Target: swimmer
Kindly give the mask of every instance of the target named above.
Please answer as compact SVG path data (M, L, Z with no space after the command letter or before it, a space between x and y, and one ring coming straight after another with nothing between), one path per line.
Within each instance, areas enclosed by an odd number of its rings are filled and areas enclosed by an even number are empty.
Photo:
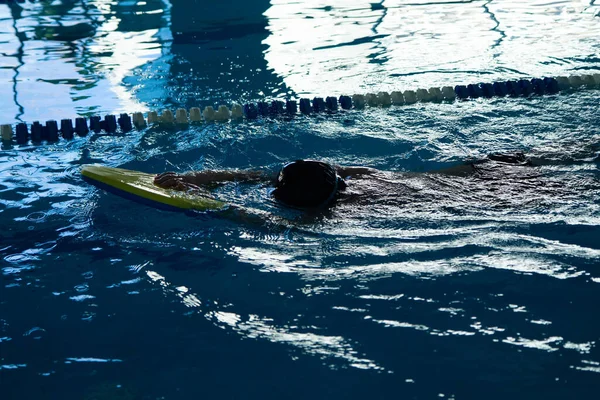
M157 175L154 181L157 186L178 190L200 190L204 187L229 181L256 183L262 182L271 183L274 187L272 197L281 204L295 208L306 209L316 209L329 207L340 201L349 202L358 195L346 190L353 185L360 186L359 181L371 181L390 182L389 178L381 171L369 167L347 166L335 166L325 162L314 160L297 160L284 165L276 175L264 171L254 170L195 171L183 174L168 172ZM486 164L494 162L519 166L530 166L530 162L522 152L512 154L492 154L486 159L430 173L435 174L442 174L456 176L464 176L474 174L481 174ZM362 193L371 197L374 193Z
M268 172L255 170L229 171L200 171L183 174L168 172L157 175L154 181L157 186L178 190L198 190L203 187L229 181L246 182L259 182L272 183L274 187L272 194L273 198L283 204L297 208L322 208L332 205L347 187L346 178L371 173L376 170L363 167L337 167L321 161L311 160L297 160L284 165L276 176Z

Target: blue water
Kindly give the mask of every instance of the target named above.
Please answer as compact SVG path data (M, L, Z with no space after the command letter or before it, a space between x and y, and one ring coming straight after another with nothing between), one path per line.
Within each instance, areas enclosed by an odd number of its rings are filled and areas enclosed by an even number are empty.
M376 398L533 399L596 398L600 389L600 326L596 309L600 299L600 199L598 90L575 90L546 97L484 99L360 110L323 115L203 125L174 129L154 127L124 135L95 135L55 144L4 147L0 152L0 389L3 399ZM266 2L213 4L179 1L114 2L102 1L0 4L0 79L2 124L116 112L212 105L265 98L364 93L529 77L599 72L600 8L592 1L380 2ZM263 185L228 184L214 190L216 196L272 215L260 224L230 220L216 213L189 215L153 209L98 190L80 180L81 165L96 163L151 172L213 168L275 168L295 158L318 158L342 165L366 165L383 171L379 182L350 181L351 191L373 193L356 204L341 204L319 215L304 215L276 206ZM490 162L479 175L450 176L433 173L497 151L523 151L544 166L518 168Z

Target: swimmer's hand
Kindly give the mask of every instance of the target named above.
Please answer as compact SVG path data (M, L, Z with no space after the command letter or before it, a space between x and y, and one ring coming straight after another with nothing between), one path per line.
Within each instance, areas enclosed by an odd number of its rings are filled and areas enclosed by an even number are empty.
M174 173L176 172L166 172L157 175L154 179L154 185L167 189L171 189L181 191L196 190L200 190L200 187L195 184L189 175Z

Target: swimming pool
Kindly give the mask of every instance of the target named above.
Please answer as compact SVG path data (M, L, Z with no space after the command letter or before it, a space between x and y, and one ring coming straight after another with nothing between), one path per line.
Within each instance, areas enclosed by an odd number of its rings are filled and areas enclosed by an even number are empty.
M2 265L0 296L0 382L4 398L63 398L67 399L296 398L594 398L600 387L598 300L600 241L598 90L575 90L558 95L427 103L288 118L260 118L254 121L204 124L176 130L158 126L122 135L95 135L51 144L16 146L0 151L0 246ZM1 80L3 123L249 101L265 98L307 97L411 89L486 81L598 72L599 8L594 2L566 1L549 4L537 1L328 3L234 2L223 6L181 1L112 2L100 1L0 5ZM152 172L187 169L270 167L305 156L404 173L390 179L397 189L355 206L341 204L323 215L303 219L269 201L266 186L231 184L216 189L221 198L295 219L291 226L271 222L259 226L230 221L213 214L187 215L148 208L85 185L78 174L82 165L96 163ZM521 151L547 161L544 167L496 171L503 179L443 176L420 173L453 166L498 151ZM61 31L60 25L84 24Z

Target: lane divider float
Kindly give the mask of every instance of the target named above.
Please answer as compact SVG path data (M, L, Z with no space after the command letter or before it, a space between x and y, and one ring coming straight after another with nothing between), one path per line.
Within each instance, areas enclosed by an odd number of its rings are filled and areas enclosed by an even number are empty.
M312 99L260 101L256 103L234 104L230 108L225 105L219 105L216 111L211 105L204 108L193 107L188 111L182 108L177 109L175 113L167 109L160 114L155 111L148 112L146 118L140 111L132 114L106 115L103 120L100 116L82 117L77 117L74 125L72 119L61 119L60 124L55 120L49 120L43 125L37 120L29 126L25 123L16 124L14 128L9 124L0 125L0 136L4 144L26 145L30 141L35 144L43 142L53 143L58 141L60 137L69 141L76 136L85 137L89 132L113 134L119 132L124 134L134 129L140 130L156 124L181 126L206 122L236 120L252 120L261 117L298 114L309 115L313 113L334 112L340 108L344 110L357 109L368 107L387 107L413 104L419 102L435 102L510 96L513 97L550 94L583 87L592 88L600 88L600 72L587 75L551 78L540 78L513 80L501 82L472 84L413 90L347 95L336 97L316 97Z

